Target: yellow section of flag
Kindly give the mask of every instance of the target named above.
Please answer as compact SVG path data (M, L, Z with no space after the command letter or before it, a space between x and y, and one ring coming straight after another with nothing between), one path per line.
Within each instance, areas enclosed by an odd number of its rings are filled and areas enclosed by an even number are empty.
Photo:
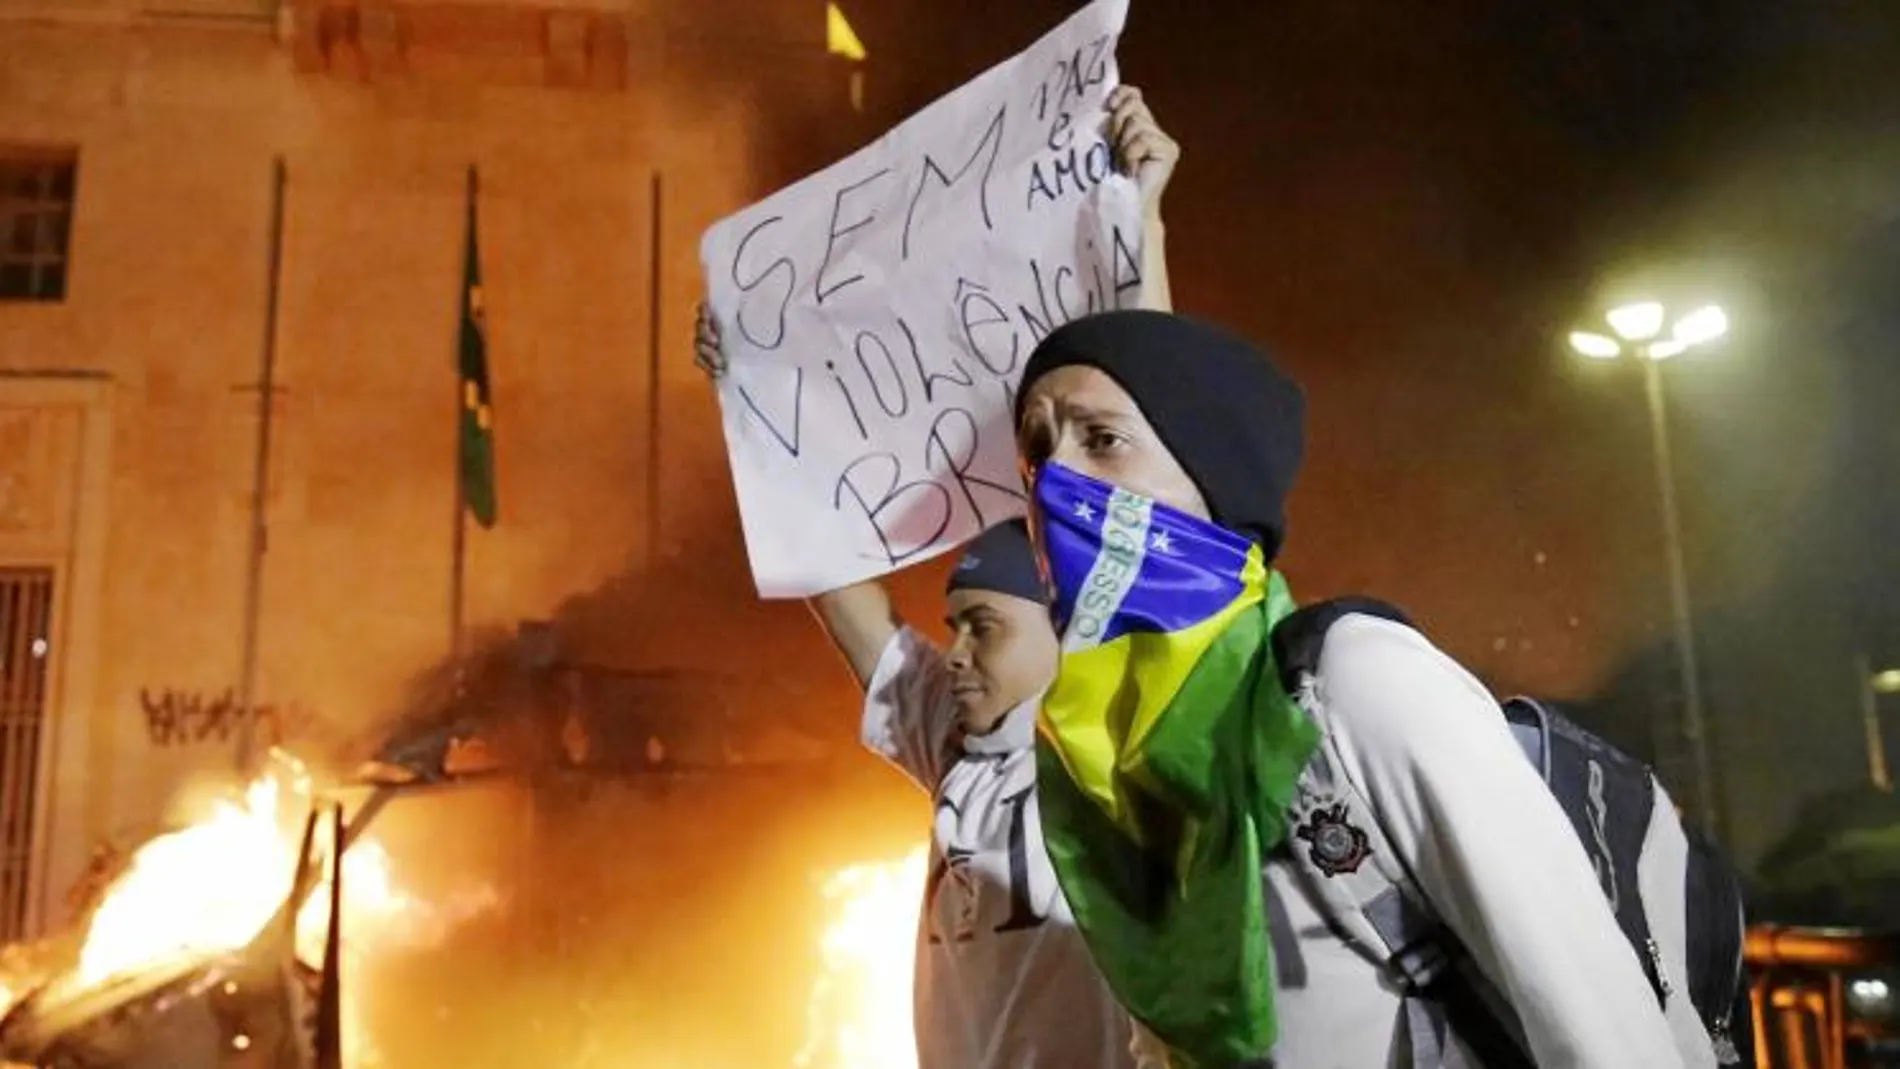
M1065 653L1058 677L1044 700L1039 723L1043 737L1059 757L1071 781L1132 839L1141 840L1139 823L1128 798L1128 781L1151 791L1156 787L1146 772L1144 744L1210 648L1240 614L1257 606L1265 597L1269 573L1256 545L1243 565L1241 594L1193 626L1173 631L1131 630L1099 646Z

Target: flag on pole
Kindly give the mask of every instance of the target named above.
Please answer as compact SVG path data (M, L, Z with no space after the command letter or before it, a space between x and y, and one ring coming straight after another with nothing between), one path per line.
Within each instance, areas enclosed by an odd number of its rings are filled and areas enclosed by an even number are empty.
M459 346L459 368L461 411L458 457L459 484L463 507L484 528L493 527L497 513L490 386L487 360L483 298L477 232L477 174L471 165L468 176L464 277Z

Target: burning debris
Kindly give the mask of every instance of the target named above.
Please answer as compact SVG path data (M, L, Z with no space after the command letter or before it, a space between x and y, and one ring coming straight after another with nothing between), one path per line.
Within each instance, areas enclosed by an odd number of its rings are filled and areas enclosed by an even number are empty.
M8 1060L51 1069L181 1069L185 1067L232 1069L309 1069L315 1068L315 1013L319 973L292 961L281 969L272 955L231 953L198 960L173 960L85 987L47 986L33 992L8 1014L0 1040Z
M320 1028L322 999L340 997L337 927L331 925L332 902L340 895L349 921L375 934L418 909L392 886L387 855L371 840L343 854L343 880L335 880L333 859L344 844L341 808L319 793L307 768L290 756L274 751L266 771L241 791L212 800L204 817L144 843L104 889L77 939L65 935L32 947L8 949L21 966L8 974L9 1005L0 1027L0 1057L51 1069L267 1069L321 1069L320 1048L341 1044L342 1020ZM315 839L320 807L334 813L335 834L326 848ZM355 1004L345 999L331 1016L351 1018Z

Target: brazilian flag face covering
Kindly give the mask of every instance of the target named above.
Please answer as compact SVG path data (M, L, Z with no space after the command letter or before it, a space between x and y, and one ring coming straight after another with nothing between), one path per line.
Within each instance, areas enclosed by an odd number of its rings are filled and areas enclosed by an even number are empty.
M1033 515L1039 547L1055 592L1054 617L1063 642L1062 666L1042 705L1038 736L1038 785L1045 841L1058 878L1095 961L1124 1007L1171 1047L1176 1066L1222 1067L1269 1055L1277 1034L1262 875L1262 855L1286 836L1285 810L1319 733L1280 686L1268 639L1273 624L1293 608L1283 579L1268 568L1259 544L1224 528L1050 462L1037 474Z

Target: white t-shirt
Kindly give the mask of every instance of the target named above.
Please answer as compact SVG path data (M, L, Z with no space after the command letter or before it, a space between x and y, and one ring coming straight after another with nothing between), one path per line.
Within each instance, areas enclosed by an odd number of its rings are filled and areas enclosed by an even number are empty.
M1345 802L1348 822L1373 821L1426 897L1430 910L1452 930L1515 1013L1539 1069L1714 1069L1713 1047L1679 995L1665 1015L1599 887L1595 872L1558 804L1511 736L1493 698L1475 679L1413 629L1366 615L1348 615L1331 627L1305 705L1321 725L1343 785L1331 801ZM1314 872L1296 862L1289 851L1311 847L1289 839L1266 865L1267 889L1284 910L1278 918L1294 937L1299 968L1277 970L1276 1009L1282 1031L1272 1059L1275 1069L1401 1069L1413 1063L1403 994L1386 969L1343 937ZM1657 933L1676 990L1687 990L1679 925ZM1481 1066L1454 1034L1447 1041L1448 1066ZM1160 1049L1142 1042L1143 1069L1165 1065Z
M934 798L931 859L918 935L914 1004L920 1069L1126 1069L1132 1065L1129 1025L1091 962L1045 854L1035 790L1035 701L1019 706L989 735L960 740L942 656L923 636L903 628L885 650L867 688L861 737L865 746L894 764Z

